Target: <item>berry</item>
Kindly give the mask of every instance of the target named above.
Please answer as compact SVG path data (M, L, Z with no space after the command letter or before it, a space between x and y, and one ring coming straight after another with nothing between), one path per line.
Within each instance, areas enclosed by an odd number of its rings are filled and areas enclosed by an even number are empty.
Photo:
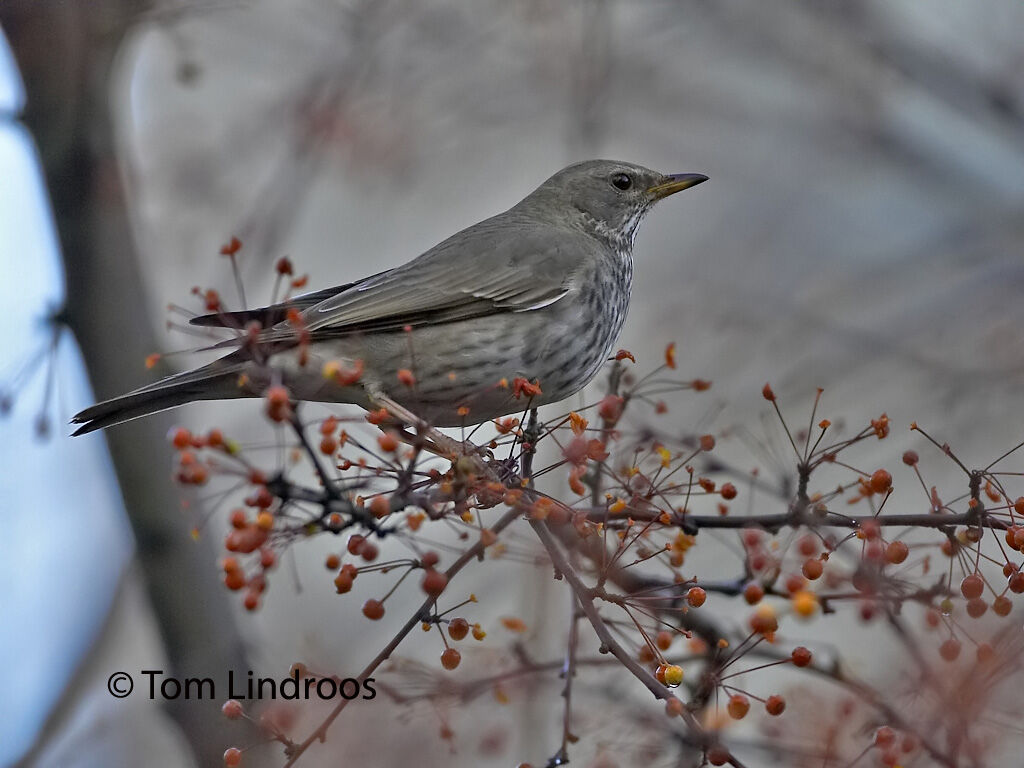
M902 459L903 463L909 466L914 466L919 462L919 457L917 453L912 450L908 450L903 453Z
M939 651L942 658L948 662L953 662L959 657L961 650L961 643L954 638L950 637L940 645Z
M801 590L794 595L792 599L792 604L794 612L801 617L808 618L814 615L818 609L818 600L816 594L807 590Z
M674 636L672 633L667 630L661 630L656 634L655 642L660 651L667 651L671 646Z
M794 665L798 667L806 667L812 662L813 658L812 652L804 646L798 646L791 652L791 659Z
M431 569L427 569L421 582L421 586L424 592L432 597L437 598L444 590L448 582L448 578L444 573Z
M885 551L885 561L891 564L899 564L905 561L909 553L909 548L904 542L897 540L890 542Z
M981 577L977 574L970 574L962 580L960 587L961 592L965 598L969 600L973 599L980 598L984 590L984 583Z
M433 551L428 551L421 557L421 563L424 568L434 568L438 563L440 558L437 552Z
M232 747L224 751L223 757L224 765L233 768L241 764L242 753L238 748Z
M459 666L461 659L461 654L454 648L446 648L441 655L441 661L442 665L445 669L450 671Z
M669 687L677 687L682 683L684 676L684 672L681 666L675 665L666 665L663 674L665 684Z
M705 603L707 595L706 591L700 587L692 587L687 591L686 598L689 605L693 607L700 607Z
M892 481L892 477L890 473L883 469L878 469L870 476L869 485L872 491L877 494L885 494L891 487Z
M820 559L814 558L810 558L804 562L801 571L804 577L812 581L817 579L822 575L824 568L824 564Z
M677 717L682 714L684 707L683 702L674 696L666 700L665 712L668 717Z
M750 582L745 587L743 591L744 598L748 604L755 605L763 599L764 595L764 589L758 582Z
M733 694L729 699L727 706L727 710L730 717L736 720L742 720L747 714L750 707L750 702L747 696L740 694Z
M1010 613L1012 608L1012 601L1004 595L999 595L994 601L992 605L993 612L1000 617L1004 617Z
M972 618L980 618L988 610L988 605L981 597L969 599L966 606L967 614Z
M465 638L469 632L470 628L468 621L464 618L457 617L452 619L449 623L448 628L448 633L452 640L459 641Z
M771 695L765 702L765 708L768 714L772 716L779 716L784 712L786 705L785 699L779 695Z
M222 706L222 714L229 719L236 719L242 716L243 712L243 705L238 699L228 699Z
M707 749L706 754L708 762L714 766L722 766L729 762L731 756L728 748L720 744L716 744Z
M379 620L384 616L385 610L383 603L381 601L374 599L368 599L364 604L362 610L364 616L371 620Z

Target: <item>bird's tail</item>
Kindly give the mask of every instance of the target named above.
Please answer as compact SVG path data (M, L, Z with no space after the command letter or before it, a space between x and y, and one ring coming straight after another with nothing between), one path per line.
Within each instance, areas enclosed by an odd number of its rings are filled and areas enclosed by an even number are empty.
M244 364L223 358L198 369L171 376L121 396L98 403L82 411L72 418L72 423L81 425L72 435L77 436L181 405L194 400L221 399L245 396L245 392L239 387L239 379Z

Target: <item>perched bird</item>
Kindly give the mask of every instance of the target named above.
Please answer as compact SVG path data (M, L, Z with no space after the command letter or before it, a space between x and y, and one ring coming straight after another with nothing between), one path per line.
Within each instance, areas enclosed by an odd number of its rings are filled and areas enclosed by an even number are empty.
M708 180L699 173L665 175L631 163L597 160L576 163L556 173L511 209L461 231L406 264L359 281L296 297L280 305L194 317L192 324L251 330L221 344L238 348L210 364L165 379L84 410L73 418L81 434L196 400L263 396L271 386L283 385L293 399L353 403L370 410L387 397L436 427L472 424L566 398L586 386L607 359L627 314L632 280L632 246L639 223L658 200Z

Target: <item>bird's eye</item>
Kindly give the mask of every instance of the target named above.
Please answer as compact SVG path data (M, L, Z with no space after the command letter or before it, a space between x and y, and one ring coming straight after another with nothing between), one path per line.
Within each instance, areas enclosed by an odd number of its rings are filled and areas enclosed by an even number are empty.
M611 184L620 191L625 191L631 188L632 184L632 179L627 173L617 173L611 177Z

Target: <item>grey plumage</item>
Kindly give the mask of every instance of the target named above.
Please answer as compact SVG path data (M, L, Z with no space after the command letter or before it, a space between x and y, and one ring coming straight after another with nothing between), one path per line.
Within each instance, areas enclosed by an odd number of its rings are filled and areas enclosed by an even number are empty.
M514 399L510 384L517 378L540 382L541 391L531 405L557 402L584 387L607 358L627 313L632 275L632 244L639 222L658 199L707 180L700 174L665 175L630 163L599 160L575 164L557 173L510 210L461 231L406 264L356 282L298 297L283 305L196 318L194 324L239 327L254 320L263 324L256 349L229 339L238 349L205 367L171 377L84 410L73 419L81 434L194 400L261 396L270 385L282 382L296 399L355 403L370 409L376 396L386 395L436 426L476 423L522 409L526 402ZM342 385L322 375L323 365L336 360L344 367L364 366L359 383ZM284 319L290 307L299 311L310 342L301 348L295 329ZM416 383L411 387L398 381L401 368L412 371Z

